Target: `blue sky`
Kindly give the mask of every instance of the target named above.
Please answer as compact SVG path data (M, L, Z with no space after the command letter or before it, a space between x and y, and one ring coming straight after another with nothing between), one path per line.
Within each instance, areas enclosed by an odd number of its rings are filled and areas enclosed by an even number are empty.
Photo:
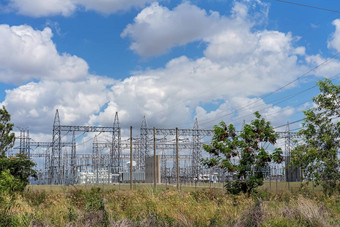
M147 119L150 127L193 127L193 119L197 117L201 127L210 128L221 120L236 124L251 120L253 111L258 110L276 126L302 118L302 110L311 107L311 98L319 92L314 82L325 77L331 77L334 83L339 83L340 63L339 56L332 58L340 49L340 13L295 5L274 0L196 0L188 1L174 0L0 0L0 99L9 111L16 126L30 129L33 135L49 138L55 110L59 108L62 124L111 125L117 110L123 127L139 127L144 115ZM333 0L291 0L295 2L322 8L340 11L340 2ZM297 123L290 128L300 128ZM308 71L321 64L315 71Z

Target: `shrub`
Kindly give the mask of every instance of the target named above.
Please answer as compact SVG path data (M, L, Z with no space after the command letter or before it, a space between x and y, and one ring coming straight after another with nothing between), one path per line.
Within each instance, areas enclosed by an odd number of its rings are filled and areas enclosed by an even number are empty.
M12 175L11 174L9 170L5 170L0 173L0 192L6 192L10 194L14 194L12 193L16 191L21 191L24 189L25 185L23 182L16 178Z

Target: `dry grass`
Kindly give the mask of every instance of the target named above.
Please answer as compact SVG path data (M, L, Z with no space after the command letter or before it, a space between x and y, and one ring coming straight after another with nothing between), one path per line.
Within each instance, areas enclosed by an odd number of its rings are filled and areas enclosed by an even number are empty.
M38 189L30 189L21 195L11 196L2 194L0 206L0 226L340 226L340 199L338 195L331 197L324 197L320 192L304 191L291 193L287 192L270 193L264 190L250 198L243 195L236 196L227 194L223 189L210 189L188 190L180 192L173 189L161 189L154 191L149 185L143 188L131 191L127 190L118 190L109 187L103 192L102 188L94 187L67 187L52 190ZM105 203L102 202L105 197Z

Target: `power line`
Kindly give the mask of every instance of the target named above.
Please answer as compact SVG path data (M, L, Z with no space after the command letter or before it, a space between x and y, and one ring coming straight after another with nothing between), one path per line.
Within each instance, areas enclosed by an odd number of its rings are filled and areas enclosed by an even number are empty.
M286 126L287 126L287 124L291 125L302 121L306 120L306 118L303 118L292 122L288 122L285 124L283 124L279 126L274 127L274 129L280 128ZM333 120L335 120L339 118L340 118L339 116L334 116L328 119ZM302 128L301 126L300 130Z
M286 126L288 123L289 125L294 124L305 120L305 118L304 118L291 122L289 122L285 124L278 126L274 127L274 129L280 128Z
M311 69L299 76L297 78L290 82L267 94L258 98L262 98L251 103L241 107L233 111L215 118L210 120L202 121L200 121L201 126L202 125L213 122L213 121L229 116L247 108L250 106L251 106L270 96L287 87L297 81L303 77L307 75L311 72L322 66L333 59L340 54L340 52L337 52L337 53Z
M305 4L304 4L293 2L282 0L275 0L279 2L291 4L305 7L313 8L315 9L327 11L336 13L340 13L340 11L336 10L332 10L332 9L325 8L314 6L309 5Z
M313 86L308 88L293 94L283 97L282 98L277 100L277 102L270 104L274 106L276 105L284 102L291 99L292 98L297 96L316 87L318 86L316 85ZM233 122L237 121L244 118L245 117L253 115L253 113L251 113L237 118L232 120L234 121ZM265 103L261 106L265 106L265 108L259 109L256 111L262 111L270 108L273 106L267 106L265 105L268 105ZM293 106L293 107L298 106L306 102L304 101ZM279 110L279 111L274 112L270 114L265 115L268 116L276 113L281 111L283 110Z

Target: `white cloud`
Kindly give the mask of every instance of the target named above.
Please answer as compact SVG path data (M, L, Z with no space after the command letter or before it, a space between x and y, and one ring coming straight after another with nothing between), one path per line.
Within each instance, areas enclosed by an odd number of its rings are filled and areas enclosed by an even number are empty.
M87 75L88 71L88 65L84 60L76 56L73 56L66 53L60 55L57 51L55 45L51 39L52 33L50 28L45 28L43 31L35 30L31 27L26 25L16 26L10 26L3 24L0 27L0 81L3 82L19 83L34 79L45 79L52 78L55 80L77 80Z
M331 39L329 40L328 45L329 48L333 48L337 50L339 53L340 51L340 19L337 19L333 21L333 25L335 26L335 31L332 35Z
M212 125L215 125L222 121L226 122L228 124L233 124L238 128L237 126L241 126L243 122L249 123L254 117L254 112L258 111L264 118L272 123L272 125L278 125L282 123L282 119L286 119L295 113L295 109L288 106L283 108L269 104L265 103L262 99L258 98L235 97L220 104L216 110L208 111L200 106L196 107L196 117L201 120L199 122L202 128L206 127L211 128ZM237 115L235 118L235 113Z
M101 108L109 100L107 96L107 86L115 81L103 77L89 76L88 78L78 82L68 81L60 81L46 80L38 82L31 82L14 89L6 91L6 98L3 103L11 114L12 119L17 127L29 128L34 132L43 132L50 131L52 127L55 110L59 108L61 121L63 125L74 124L86 124L89 120L91 115L100 112Z
M4 103L13 115L13 119L20 124L51 130L55 108L59 108L62 122L66 124L92 124L111 125L117 110L123 127L131 125L135 127L140 125L144 114L147 118L149 126L164 127L178 127L190 121L195 110L200 122L204 118L212 119L224 113L245 105L253 100L246 97L253 96L259 96L275 90L294 79L306 71L306 67L298 64L298 57L305 57L305 47L295 47L295 37L278 31L262 30L253 30L253 23L247 16L246 7L238 4L230 17L222 17L213 13L207 14L195 6L185 3L171 11L156 4L149 8L156 7L155 11L164 10L165 15L172 15L167 18L161 18L165 24L173 24L173 13L184 9L184 13L192 10L192 14L211 23L211 27L220 26L219 30L212 29L208 35L201 33L195 28L187 34L180 25L180 35L171 37L176 41L167 40L163 43L167 48L196 39L203 39L207 44L203 57L196 59L191 59L185 56L175 58L170 61L162 68L142 70L121 81L113 81L105 78L88 75L86 66L81 74L77 73L70 75L86 75L74 77L79 80L59 80L56 74L33 73L39 75L40 82L30 83L8 91ZM41 31L29 30L28 34L36 34L37 38L28 39L38 40L38 44L43 43L40 49L52 51L54 59L69 58L68 54L59 56L51 39L51 31L47 29ZM281 108L260 102L269 107L265 112L270 119L283 119L292 114L293 108ZM17 66L6 66L3 70L11 69L16 71L16 75L21 75L19 69L32 59L24 57L22 62L16 62ZM223 100L223 104L214 111L202 107L217 100ZM67 61L53 60L57 65L48 65L45 72L52 68L67 68ZM256 109L252 109L237 114L253 113ZM3 45L12 45L10 38ZM234 37L239 41L231 42L229 37ZM152 39L153 35L149 33L144 37ZM41 58L41 65L45 64L46 58ZM155 18L146 16L143 21ZM17 38L13 35L15 43L20 43ZM154 51L159 49L157 42L153 40L157 47ZM185 26L191 26L190 20ZM13 32L7 32L3 34L12 34ZM185 14L180 12L177 16Z
M340 61L335 58L325 58L318 54L319 55L316 55L306 56L306 62L313 66L319 65L321 66L317 68L310 74L313 74L317 76L324 77L332 78L335 77L340 78L340 73L339 75L340 69Z
M129 48L142 56L149 56L162 54L174 46L185 45L186 43L201 39L218 30L223 20L218 13L215 12L208 15L206 11L188 3L183 3L172 10L161 6L157 3L153 3L152 5L144 9L138 14L134 20L134 24L129 24L125 29L121 35L123 37L129 37L134 41Z
M73 0L10 0L9 6L12 8L16 9L19 14L31 16L36 17L40 17L54 15L59 15L68 16L73 13L73 12L76 8L76 5L75 5Z
M254 57L254 62L260 60L268 60L274 56L279 63L283 58L285 61L292 56L291 61L296 61L294 55L304 55L305 47L292 47L296 38L290 34L286 34L276 31L257 31L253 29L254 25L253 19L257 18L260 15L249 16L248 5L236 2L229 17L220 15L216 12L208 12L186 2L171 10L156 3L154 3L140 12L135 18L133 24L129 24L121 34L122 37L128 37L133 40L129 48L144 57L162 54L176 46L181 46L194 41L202 41L206 43L207 47L204 51L205 56L217 63L233 64L237 62L247 61ZM259 4L262 8L267 9L267 5L260 3L255 4ZM262 17L267 18L266 10L263 11ZM264 55L266 59L261 59Z
M313 66L320 65L320 67L319 67L313 71L314 74L318 76L325 77L334 78L332 77L339 78L340 78L340 61L338 60L338 56L334 56L331 58L325 58L319 54L316 55L306 56L306 62L311 65ZM334 49L338 52L340 52L340 19L335 19L332 24L336 27L334 32L331 36L329 40L327 45L329 49L333 48Z
M96 11L100 13L108 14L123 10L127 10L134 7L143 7L147 3L155 1L153 0L10 0L8 7L9 7L15 10L20 14L35 17L41 17L52 16L56 15L69 16L73 13L80 8L84 8L87 10L92 10Z

